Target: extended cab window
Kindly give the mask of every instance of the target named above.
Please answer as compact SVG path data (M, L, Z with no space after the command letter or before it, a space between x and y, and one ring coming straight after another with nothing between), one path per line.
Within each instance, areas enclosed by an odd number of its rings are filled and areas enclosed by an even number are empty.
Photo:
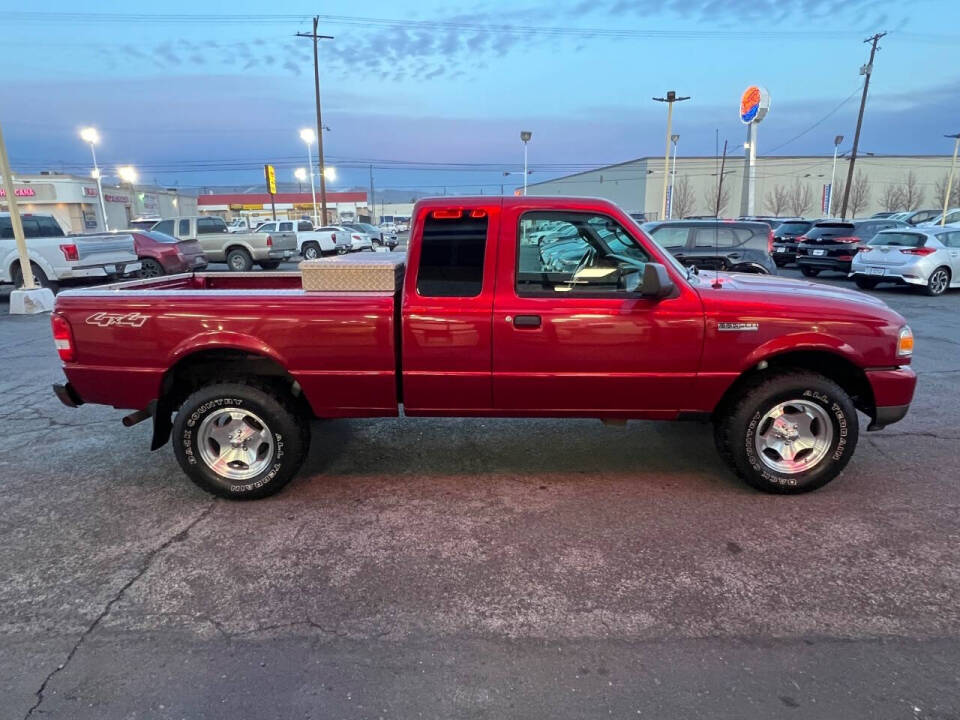
M546 211L526 213L521 217L518 232L518 257L516 287L518 295L538 295L568 292L587 293L605 293L625 290L625 280L629 274L643 271L644 264L650 260L648 254L619 223L607 216L584 213Z
M180 220L178 227L178 232L181 237L185 237L189 236L190 232L190 220ZM172 229L172 223L171 226Z
M466 211L456 217L435 217L435 210L426 217L422 233L420 261L417 278L417 293L426 297L476 297L482 289L483 270L488 222L488 217L470 217Z
M198 218L196 222L198 234L203 234L226 233L228 232L225 222L220 218L208 217L210 218Z
M298 231L302 232L307 231L312 231L313 229L312 223L308 221L302 221L302 220L298 222Z

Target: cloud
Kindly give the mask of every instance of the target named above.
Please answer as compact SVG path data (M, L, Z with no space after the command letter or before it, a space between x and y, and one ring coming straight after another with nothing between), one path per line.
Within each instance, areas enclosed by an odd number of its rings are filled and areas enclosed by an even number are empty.
M178 66L182 64L182 59L175 53L172 42L164 42L154 47L152 52L155 57L169 65Z
M291 60L288 60L283 63L282 68L298 76L302 74L301 66Z

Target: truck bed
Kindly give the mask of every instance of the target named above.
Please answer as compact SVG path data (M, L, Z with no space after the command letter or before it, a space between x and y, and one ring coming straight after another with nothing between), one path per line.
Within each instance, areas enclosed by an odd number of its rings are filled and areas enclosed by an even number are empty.
M69 321L78 348L76 361L64 369L71 384L83 402L110 404L118 408L143 409L159 395L165 375L201 353L238 351L268 357L297 381L315 414L320 417L387 416L397 415L397 294L389 292L307 292L302 289L300 273L285 272L184 274L67 291L58 296L57 312Z

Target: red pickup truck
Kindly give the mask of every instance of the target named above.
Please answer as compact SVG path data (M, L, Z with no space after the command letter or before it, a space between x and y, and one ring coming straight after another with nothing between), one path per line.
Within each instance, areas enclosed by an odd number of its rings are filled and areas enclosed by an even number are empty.
M393 289L307 291L299 273L186 274L62 292L51 325L68 383L54 388L64 404L100 403L133 410L125 425L153 417L153 450L173 436L176 456L189 477L208 491L231 498L260 498L278 491L297 473L309 446L310 418L412 416L587 417L603 419L712 420L719 454L750 486L774 493L797 493L820 487L838 475L852 456L859 434L858 410L869 416L871 431L902 419L912 399L917 378L909 367L914 339L904 319L878 299L853 290L757 274L699 274L679 264L618 207L603 200L575 198L427 198L416 205L407 257L404 273Z

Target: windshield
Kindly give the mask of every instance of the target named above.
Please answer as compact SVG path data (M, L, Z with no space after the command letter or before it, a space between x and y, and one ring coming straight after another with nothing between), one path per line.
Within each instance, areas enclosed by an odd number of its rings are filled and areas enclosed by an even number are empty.
M832 237L842 237L854 235L854 225L850 223L830 223L826 224L816 225L810 229L806 234L807 238Z
M883 246L920 248L926 243L926 236L918 233L895 232L879 233L866 244L872 246Z

